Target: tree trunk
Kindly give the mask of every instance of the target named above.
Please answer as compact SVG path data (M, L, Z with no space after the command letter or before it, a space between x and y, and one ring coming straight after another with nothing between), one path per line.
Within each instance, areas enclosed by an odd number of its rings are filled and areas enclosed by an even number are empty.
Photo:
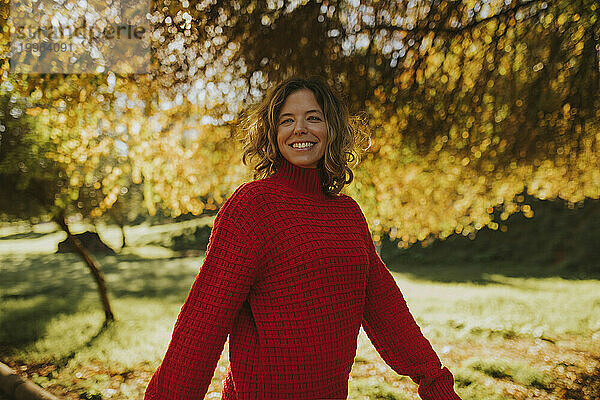
M105 314L105 323L115 320L109 301L105 281L102 273L97 263L90 253L72 233L71 233L66 221L64 214L61 214L54 219L62 229L62 230L66 232L74 247L77 252L82 258L90 270L96 281L98 287L98 291L102 302Z
M30 380L19 375L7 365L0 362L0 397L8 396L8 398L18 400L59 400L59 398L48 392L37 385Z
M127 246L125 233L124 226L123 224L119 224L120 229L122 234L122 248L126 247Z

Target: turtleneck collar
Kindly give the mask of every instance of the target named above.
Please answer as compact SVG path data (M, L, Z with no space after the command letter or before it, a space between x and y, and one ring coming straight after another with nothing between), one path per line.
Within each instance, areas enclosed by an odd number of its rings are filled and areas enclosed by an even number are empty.
M284 183L296 190L303 193L315 196L322 199L327 197L322 188L321 172L320 168L301 167L289 162L285 157L281 157L281 162L276 172L272 175L274 179Z

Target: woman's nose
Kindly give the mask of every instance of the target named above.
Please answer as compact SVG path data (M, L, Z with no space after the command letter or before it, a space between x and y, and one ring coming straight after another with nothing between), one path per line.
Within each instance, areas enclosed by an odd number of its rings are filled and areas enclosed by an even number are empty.
M306 131L305 127L305 123L303 119L299 119L296 123L295 128L295 133L304 132Z

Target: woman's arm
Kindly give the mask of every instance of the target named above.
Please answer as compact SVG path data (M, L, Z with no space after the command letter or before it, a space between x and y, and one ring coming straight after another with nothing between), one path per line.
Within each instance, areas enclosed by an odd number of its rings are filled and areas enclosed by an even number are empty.
M238 208L232 200L235 194L223 206L216 216L203 263L181 310L174 327L171 340L161 365L155 372L145 392L145 400L194 400L203 398L213 377L214 371L223 349L226 338L232 327L234 320L247 296L256 276L255 250L247 235L239 226L240 219L234 210Z
M409 376L413 381L419 385L418 392L420 397L424 400L460 400L453 387L453 376L447 368L442 366L440 360L429 342L424 336L409 310L402 294L391 274L377 253L364 216L360 210L365 229L370 263L363 314L363 327L369 338L386 363L398 374Z

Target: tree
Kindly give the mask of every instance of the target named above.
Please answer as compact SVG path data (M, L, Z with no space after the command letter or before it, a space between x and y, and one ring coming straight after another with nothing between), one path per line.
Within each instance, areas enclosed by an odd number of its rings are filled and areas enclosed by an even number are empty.
M504 205L503 219L518 210L531 217L533 211L520 194L525 191L542 199L561 198L572 203L600 196L598 147L600 93L598 4L594 1L475 1L357 1L260 2L248 0L228 3L216 2L189 9L179 4L155 10L154 17L161 22L155 45L160 58L171 60L164 68L153 70L153 78L173 95L190 92L199 82L215 96L203 101L223 123L262 95L267 87L292 73L320 73L331 77L331 83L348 94L353 111L367 109L375 137L374 145L357 174L364 185L351 191L361 199L377 230L394 230L406 245L431 235L443 237L455 232L471 235L483 226L498 228L490 216L493 206ZM170 45L183 40L183 47Z
M148 215L143 206L143 189L141 184L136 185L132 183L132 184L122 187L119 197L108 210L106 214L111 221L117 224L121 231L122 239L121 246L122 248L128 246L125 230L125 226L133 224L140 219L140 217Z
M150 75L35 75L18 77L12 84L14 91L31 98L65 102L65 113L84 102L94 102L109 115L116 109L121 95L144 104L125 110L129 123L149 121L127 141L134 158L133 179L144 183L145 204L151 214L160 206L175 216L190 211L198 213L209 206L198 199L213 192L216 205L246 176L243 167L226 162L235 155L228 126L246 106L259 99L270 85L293 73L328 75L332 85L347 93L352 112L367 111L374 136L373 145L356 172L357 183L347 191L357 197L378 232L392 230L405 246L428 237L446 237L454 232L470 235L485 225L500 229L491 219L491 209L503 204L503 217L519 211L531 217L534 211L523 200L522 191L542 199L561 198L572 203L600 196L598 147L600 93L598 3L591 0L566 1L521 0L395 1L308 1L302 2L241 0L232 2L214 1L191 6L188 2L156 2L151 10L152 33L145 38L152 50L153 62ZM188 130L196 130L197 151L186 149L178 142ZM9 43L5 33L0 45Z
M0 197L0 214L7 219L39 220L48 217L64 231L90 270L98 286L98 290L105 314L105 323L115 319L111 308L103 275L97 262L89 252L71 232L67 222L67 214L73 213L73 209L83 208L83 203L93 203L97 194L93 186L89 187L80 186L75 174L68 175L71 171L62 153L60 157L51 157L60 154L60 144L65 142L53 142L47 129L41 129L40 120L29 115L22 116L22 110L27 106L0 94L0 125L3 129L0 150L0 186L7 188Z

